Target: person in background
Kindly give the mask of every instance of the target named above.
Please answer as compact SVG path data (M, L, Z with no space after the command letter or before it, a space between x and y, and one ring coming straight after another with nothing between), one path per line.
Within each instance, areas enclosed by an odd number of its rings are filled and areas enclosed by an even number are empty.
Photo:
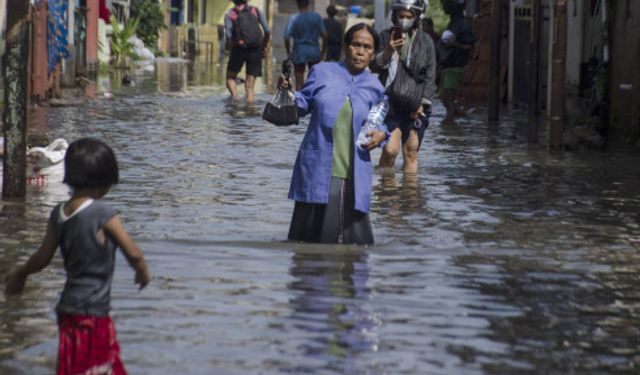
M263 14L258 8L248 5L246 0L232 0L235 6L225 14L224 22L226 43L231 49L227 67L226 85L232 100L236 100L238 96L237 87L237 75L246 63L246 70L245 89L247 103L253 103L255 96L254 89L256 77L262 76L262 59L268 54L268 44L270 37L270 29Z
M378 73L389 97L389 112L385 121L391 134L391 138L384 148L379 163L381 168L393 168L398 154L402 149L403 159L403 172L418 173L418 154L426 128L429 124L429 117L431 110L431 101L436 89L435 83L436 65L435 50L432 39L420 29L420 18L426 8L425 0L394 0L391 6L393 27L385 30L381 33L381 45L383 49L377 53L371 65L372 71ZM402 100L397 100L394 85L401 87L416 87L415 91L411 92L411 108Z
M439 41L440 37L440 36L434 29L434 23L432 18L425 18L422 23L422 30L426 33L431 37L434 44L434 45Z
M458 89L459 83L463 75L464 68L468 62L476 40L469 23L464 16L465 0L441 0L444 12L451 18L447 28L443 33L438 44L439 67L441 70L442 101L447 111L444 121L445 124L453 123L456 117L465 115L456 102L456 96Z
M424 19L422 23L422 30L429 35L432 39L434 46L438 46L438 43L440 39L440 35L435 31L433 19L429 17ZM435 81L436 87L440 87L440 68L438 64L436 64L436 78ZM438 48L435 49L436 55L436 63L439 61L438 52Z
M284 38L286 51L294 66L294 70L296 90L300 90L304 83L304 75L308 65L309 71L312 66L318 63L322 60L322 56L326 53L327 39L327 35L322 18L318 13L309 10L309 0L297 0L297 4L299 12L290 17L285 29ZM290 39L293 39L293 49L291 48ZM320 45L319 41L322 37L322 44Z
M378 35L370 26L361 23L352 27L346 32L344 40L344 62L323 62L313 67L303 88L295 93L297 107L301 115L311 114L311 118L296 159L288 197L296 202L288 235L289 240L309 242L372 245L374 240L368 213L371 203L372 169L369 151L379 146L389 137L386 130L368 132L372 139L361 148L355 145L355 139L366 120L373 104L379 101L384 95L384 88L376 77L367 70L379 43ZM291 87L291 82L281 75L277 87L284 89Z
M334 5L329 5L326 10L328 17L323 20L327 35L327 51L325 59L327 61L338 61L340 58L342 48L343 30L342 24L336 20L337 10Z
M82 138L71 143L66 153L64 163L65 173L63 182L72 188L72 195L68 201L56 204L49 217L46 233L39 250L32 255L23 266L11 271L6 278L5 295L10 296L22 293L28 276L47 267L59 246L63 258L66 275L66 282L56 309L59 328L58 368L57 375L78 374L102 374L125 375L126 371L120 357L120 351L113 322L109 315L111 298L111 286L114 272L116 247L120 249L135 272L134 282L142 289L149 283L150 279L143 253L123 227L119 214L101 200L119 179L118 167L115 154L104 142L91 138Z

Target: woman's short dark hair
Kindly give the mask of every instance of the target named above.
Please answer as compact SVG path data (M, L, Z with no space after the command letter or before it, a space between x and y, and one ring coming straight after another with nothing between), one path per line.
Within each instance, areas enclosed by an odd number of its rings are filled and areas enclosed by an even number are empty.
M309 0L297 0L297 5L299 8L308 7L309 5Z
M353 40L355 33L364 29L365 29L372 35L374 42L374 50L377 51L379 47L380 41L379 37L377 33L370 25L363 23L359 23L349 28L344 37L344 42L345 46L349 46Z
M75 189L92 188L107 188L119 182L118 164L114 153L112 149L102 141L92 138L81 138L71 143L67 149L64 162L65 172L63 182Z

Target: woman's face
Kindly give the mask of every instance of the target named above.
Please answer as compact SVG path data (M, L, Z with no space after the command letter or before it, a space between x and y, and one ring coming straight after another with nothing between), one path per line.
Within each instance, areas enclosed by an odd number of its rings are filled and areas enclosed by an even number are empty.
M399 22L400 21L404 19L412 22L415 21L415 16L413 12L409 10L403 9L402 9L398 11L396 16Z
M355 33L351 42L349 45L345 46L345 62L350 71L357 72L364 70L372 60L375 52L374 39L367 29L363 29L356 32Z

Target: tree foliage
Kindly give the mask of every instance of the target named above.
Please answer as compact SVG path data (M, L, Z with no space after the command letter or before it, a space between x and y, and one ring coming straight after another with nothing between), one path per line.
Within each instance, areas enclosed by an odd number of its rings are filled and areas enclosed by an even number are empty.
M159 35L162 30L167 28L164 22L164 13L160 4L157 0L131 0L131 16L140 20L140 23L137 32L138 37L144 42L145 46L153 51L157 52L157 47Z
M434 22L434 30L439 33L442 33L446 28L448 24L449 20L449 16L444 13L441 2L440 0L430 0L429 5L425 13L425 17L430 17Z

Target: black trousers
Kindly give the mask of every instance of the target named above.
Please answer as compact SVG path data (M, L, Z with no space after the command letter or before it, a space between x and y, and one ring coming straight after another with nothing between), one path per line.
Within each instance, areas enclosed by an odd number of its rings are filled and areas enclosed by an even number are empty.
M288 236L289 240L317 243L372 245L374 241L369 215L354 209L355 201L353 180L332 177L328 204L322 204L308 203L296 201Z

